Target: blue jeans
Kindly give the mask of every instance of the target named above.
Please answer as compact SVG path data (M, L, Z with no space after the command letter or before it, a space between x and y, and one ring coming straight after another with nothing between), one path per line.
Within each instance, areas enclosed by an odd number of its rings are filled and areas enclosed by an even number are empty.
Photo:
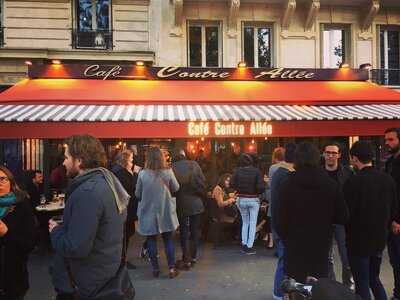
M165 232L161 234L164 243L165 251L167 258L169 268L174 268L175 266L175 254L174 243L172 237L172 232ZM146 245L148 251L152 266L154 270L159 270L159 265L157 255L158 254L157 249L157 235L152 235L154 236L147 236Z
M242 220L242 245L246 245L248 248L252 248L254 243L255 238L257 221L258 213L260 205L258 198L246 198L240 197L238 201L238 206L241 214Z
M284 246L283 242L278 236L275 231L274 233L273 231L274 240L278 257L277 265L275 274L274 279L274 285L273 292L274 296L279 297L283 297L283 293L281 289L281 284L285 277L284 268Z
M388 243L388 252L393 271L394 277L394 285L393 296L396 298L400 298L400 235L398 234L396 235L392 233L389 234Z
M375 256L364 257L349 255L349 260L355 283L355 290L356 294L360 296L362 300L371 300L370 289L371 289L375 299L378 300L387 300L387 296L379 277L382 258L382 253L377 253Z
M197 249L199 237L199 230L201 218L201 214L197 214L195 215L179 218L180 230L180 240L182 251L182 260L185 262L191 262L191 260L197 258Z
M334 238L337 242L338 250L342 265L342 280L343 284L348 285L352 284L351 279L352 275L351 274L348 258L346 244L346 238L345 229L343 225L333 225L333 232ZM333 242L331 247L328 259L329 265L329 271L328 277L333 280L336 280L336 276L334 270L334 259Z

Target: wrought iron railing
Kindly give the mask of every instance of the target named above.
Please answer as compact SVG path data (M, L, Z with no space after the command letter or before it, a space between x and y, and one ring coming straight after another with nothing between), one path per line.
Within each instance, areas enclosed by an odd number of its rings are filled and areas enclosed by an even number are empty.
M100 30L84 31L75 30L73 33L73 47L76 49L92 49L109 50L113 49L113 41L112 30Z
M376 83L381 85L396 86L400 86L400 69L375 69L371 70L371 80Z

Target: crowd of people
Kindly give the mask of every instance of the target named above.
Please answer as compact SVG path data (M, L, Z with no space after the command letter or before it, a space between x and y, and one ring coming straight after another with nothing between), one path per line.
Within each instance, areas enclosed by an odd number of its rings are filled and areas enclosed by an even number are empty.
M112 168L108 170L106 154L100 140L88 135L72 136L66 140L63 166L70 180L65 194L65 207L62 220L51 219L42 221L34 208L41 203L40 188L44 175L39 171L31 171L21 188L11 172L6 167L0 166L0 300L22 300L29 288L27 264L29 255L39 241L49 239L54 253L50 272L58 300L81 299L97 299L107 294L110 300L115 293L124 294L126 299L134 299L134 289L126 269L136 269L135 265L126 259L130 239L136 232L145 237L141 252L148 256L154 277L159 277L163 272L160 267L157 243L158 235L163 240L168 267L168 278L176 278L182 270L188 271L199 263L198 248L202 231L217 235L212 241L217 245L228 224L229 235L239 240L243 254L252 255L256 253L254 245L257 236L264 240L268 248L275 246L277 261L272 294L275 300L283 299L282 282L287 276L305 284L310 277L336 279L333 257L334 241L337 245L342 267L342 283L349 290L353 290L363 300L371 299L370 290L375 299L386 300L387 296L379 277L383 251L387 245L394 276L393 300L400 298L400 129L392 128L385 131L385 143L391 155L383 172L373 167L373 149L367 141L357 141L350 149L350 167L340 164L342 150L339 144L331 141L322 150L310 143L289 143L274 150L270 170L265 176L258 168L256 155L242 153L233 174L223 173L208 192L206 180L199 162L188 159L184 150L177 148L170 166L161 148L149 147L143 168L136 166L134 151L127 149L119 152ZM182 256L177 260L173 233L178 230Z

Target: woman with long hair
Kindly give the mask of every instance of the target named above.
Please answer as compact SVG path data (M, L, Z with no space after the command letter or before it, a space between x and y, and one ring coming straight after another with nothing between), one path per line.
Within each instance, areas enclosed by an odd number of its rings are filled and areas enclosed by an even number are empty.
M237 192L238 205L242 218L242 252L249 255L255 254L255 250L253 248L256 232L257 219L260 203L259 195L263 193L265 189L263 178L260 170L254 166L253 158L249 154L241 153L239 160L239 166L235 171L231 180L231 185Z
M179 274L175 266L175 252L173 240L173 233L179 225L176 210L176 199L171 195L179 189L179 185L172 170L168 166L164 155L160 148L156 147L152 147L148 149L145 167L139 174L135 194L139 201L138 210L138 222L139 220L138 232L147 237L146 245L150 258L153 269L153 276L158 278L160 271L157 255L157 236L161 234L163 240L169 268L169 277L174 278Z
M35 218L26 193L21 190L17 184L13 175L6 167L0 165L0 300L22 300L29 288L29 282L27 266L28 256L34 246L35 240Z

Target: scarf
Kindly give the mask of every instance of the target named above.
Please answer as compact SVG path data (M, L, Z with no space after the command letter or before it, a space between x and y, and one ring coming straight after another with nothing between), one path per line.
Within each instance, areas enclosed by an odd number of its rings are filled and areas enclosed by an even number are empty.
M9 207L15 204L17 200L16 195L12 192L9 193L5 195L1 196L0 197L0 219L2 219L7 213L9 209Z
M115 201L118 211L120 214L127 208L130 196L129 195L124 188L120 182L113 173L108 170L104 168L94 168L86 171L80 175L78 176L82 176L95 172L101 172L112 191L115 199Z

